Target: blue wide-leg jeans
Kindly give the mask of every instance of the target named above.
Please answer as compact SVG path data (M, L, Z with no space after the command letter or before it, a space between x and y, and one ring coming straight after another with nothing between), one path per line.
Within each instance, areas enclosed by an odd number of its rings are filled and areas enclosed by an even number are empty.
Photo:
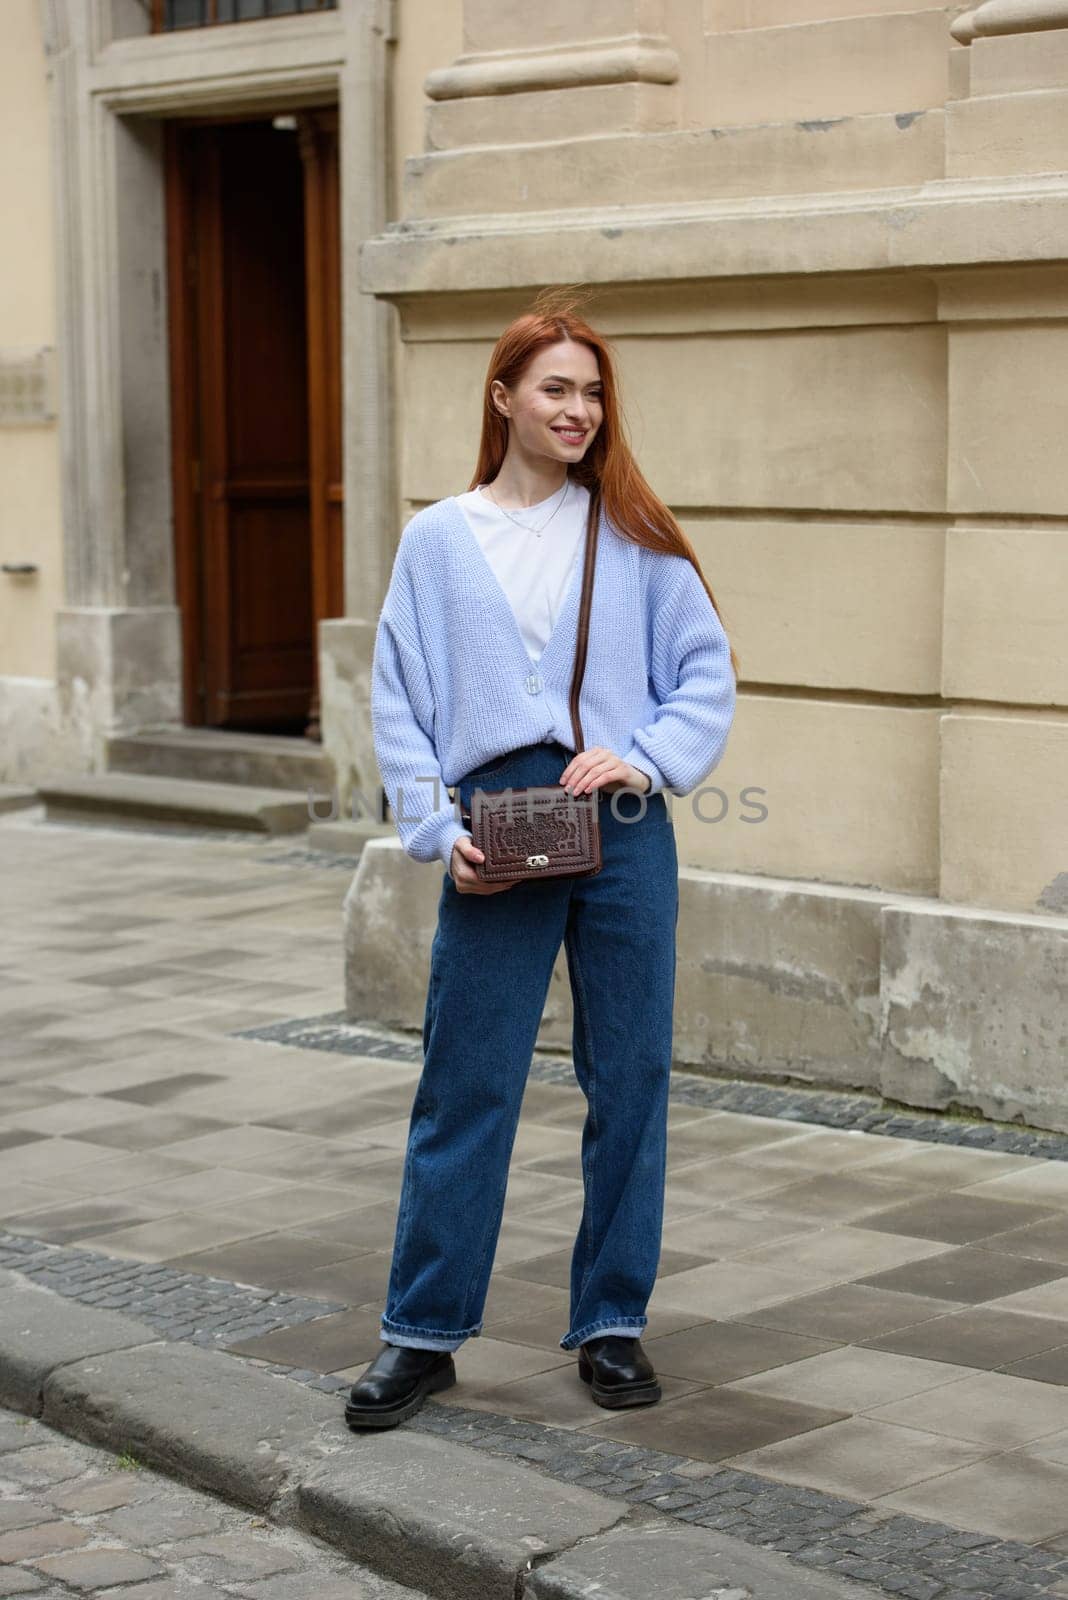
M594 877L527 880L493 895L460 894L445 870L433 943L423 1032L424 1064L413 1103L382 1336L390 1344L450 1351L480 1332L523 1094L556 956L564 943L573 1001L572 1060L588 1106L580 1145L584 1204L571 1264L569 1325L559 1343L567 1350L605 1332L637 1338L643 1330L660 1254L679 898L674 830L663 794L598 791L603 866ZM472 771L455 788L465 813L473 790L556 784L573 753L555 742L527 746Z

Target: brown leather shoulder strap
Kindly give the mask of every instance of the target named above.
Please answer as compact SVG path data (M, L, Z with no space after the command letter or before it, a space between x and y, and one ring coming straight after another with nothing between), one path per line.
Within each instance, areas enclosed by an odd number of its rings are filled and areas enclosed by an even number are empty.
M600 518L601 493L599 484L590 495L583 576L574 665L570 697L571 720L576 754L585 748L579 709L579 703L588 650L589 626Z

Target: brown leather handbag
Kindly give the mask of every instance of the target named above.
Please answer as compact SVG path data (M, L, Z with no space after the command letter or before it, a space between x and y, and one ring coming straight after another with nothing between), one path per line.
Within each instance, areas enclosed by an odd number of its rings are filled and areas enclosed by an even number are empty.
M602 866L598 789L579 796L559 786L519 786L496 791L477 788L472 792L470 819L473 843L484 853L485 861L472 864L479 879L491 882L570 876L575 878L596 875ZM591 491L576 647L570 695L570 708L575 752L585 749L578 705L588 649L589 623L599 525L600 491Z

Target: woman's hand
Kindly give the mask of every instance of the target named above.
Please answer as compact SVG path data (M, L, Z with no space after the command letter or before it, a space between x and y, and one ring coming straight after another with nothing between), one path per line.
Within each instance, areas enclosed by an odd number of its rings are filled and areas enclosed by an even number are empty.
M484 853L475 846L470 835L465 833L457 838L451 854L449 871L458 892L464 894L494 894L513 887L520 879L493 882L485 882L479 878L471 863L485 861Z
M561 786L570 787L576 795L597 789L609 792L625 787L644 793L648 791L648 779L646 774L640 772L604 747L591 747L574 755L559 779Z

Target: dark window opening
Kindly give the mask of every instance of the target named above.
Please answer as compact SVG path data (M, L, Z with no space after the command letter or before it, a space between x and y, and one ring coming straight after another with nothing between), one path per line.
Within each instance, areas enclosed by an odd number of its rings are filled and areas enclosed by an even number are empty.
M172 31L288 15L312 13L336 8L338 0L152 0L152 28L154 32Z

